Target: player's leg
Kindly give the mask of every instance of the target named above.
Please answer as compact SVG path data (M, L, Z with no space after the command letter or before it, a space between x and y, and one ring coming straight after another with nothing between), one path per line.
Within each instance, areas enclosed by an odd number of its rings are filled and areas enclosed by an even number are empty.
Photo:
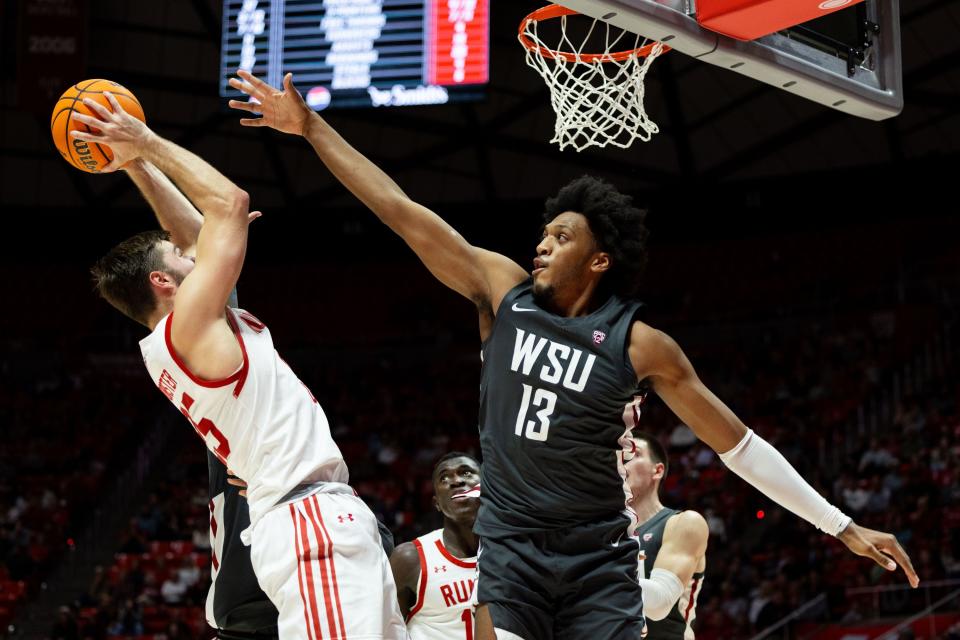
M327 545L325 549L334 608L342 637L360 640L406 640L407 633L399 608L393 575L382 546L375 517L363 501L354 495L319 493L307 499L304 506L314 531L324 539ZM341 637L332 633L321 637Z
M407 637L399 611L392 575L384 566L385 559L374 516L359 498L343 494L317 494L272 510L266 514L253 531L251 560L262 589L279 609L278 628L280 640L311 640L347 637L357 640L403 640ZM371 581L371 576L380 576L384 579Z
M481 542L478 557L478 577L474 592L476 608L475 640L552 640L553 615L551 590L553 584L551 571L546 565L538 543L540 535L516 535L498 539L484 538Z
M554 626L556 640L635 640L641 637L644 626L642 611L642 596L638 580L640 546L636 538L626 535L627 523L626 518L615 518L608 521L568 529L564 533L565 539L562 544L567 550L562 558L558 556L557 561L564 564L563 583L567 585Z

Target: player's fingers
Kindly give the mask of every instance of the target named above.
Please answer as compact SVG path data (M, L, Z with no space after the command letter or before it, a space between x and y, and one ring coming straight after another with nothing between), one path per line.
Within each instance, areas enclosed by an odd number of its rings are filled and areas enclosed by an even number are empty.
M250 223L254 220L262 216L262 212L260 211L253 211L248 214L248 224Z
M239 69L236 74L251 85L257 90L265 93L268 92L276 92L276 89L267 83L245 70Z
M81 102L99 116L101 120L109 119L112 114L111 111L101 104L89 98L84 98ZM74 114L75 117L83 114Z
M243 487L247 487L247 483L242 480L238 478L232 477L228 477L227 483L233 486Z
M897 566L895 562L874 544L868 543L866 555L874 560L880 566L889 571L895 571Z
M263 118L242 118L239 123L243 126L248 126L257 127L264 126Z
M892 542L884 547L885 549L903 569L912 587L916 588L919 584L919 578L908 555L896 539L892 537Z
M288 72L283 79L283 85L286 92L293 94L299 95L299 92L294 85L292 79L292 73Z
M228 102L228 105L232 108L242 110L257 114L261 113L260 104L255 102L242 101L233 99Z
M102 137L91 133L77 130L73 130L70 132L70 136L75 139L89 142L94 141L92 142L100 141L103 139Z
M114 113L121 114L125 114L125 111L117 99L113 95L111 92L105 90L104 95L110 104L112 108Z
M98 129L102 129L105 123L103 121L88 115L77 113L73 113L72 118L76 121L88 126Z
M231 78L228 82L230 86L258 100L262 101L262 94L254 88L254 86L248 83L242 81L236 78Z
M126 164L125 162L119 162L115 157L115 159L103 167L98 171L101 173L111 173L116 171Z
M241 490L239 493L239 495L245 498L247 497L247 491L245 490Z

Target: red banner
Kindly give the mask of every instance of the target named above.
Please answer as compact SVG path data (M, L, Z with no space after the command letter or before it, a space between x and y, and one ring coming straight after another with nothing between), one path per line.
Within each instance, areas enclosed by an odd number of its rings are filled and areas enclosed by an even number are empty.
M85 79L86 64L88 0L20 0L18 5L19 19L19 31L17 57L17 106L44 115L49 116L58 97L73 84Z
M427 0L428 17L427 24L426 78L430 84L439 85L479 84L488 82L489 64L489 0Z

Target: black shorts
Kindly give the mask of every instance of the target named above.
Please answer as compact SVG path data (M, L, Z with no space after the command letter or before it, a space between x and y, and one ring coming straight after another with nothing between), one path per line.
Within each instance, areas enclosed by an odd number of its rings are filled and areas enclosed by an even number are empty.
M495 627L511 632L527 640L638 640L643 632L642 597L638 579L640 547L637 540L627 534L628 521L625 516L618 515L608 519L558 530L482 538L478 560L477 601L488 606Z

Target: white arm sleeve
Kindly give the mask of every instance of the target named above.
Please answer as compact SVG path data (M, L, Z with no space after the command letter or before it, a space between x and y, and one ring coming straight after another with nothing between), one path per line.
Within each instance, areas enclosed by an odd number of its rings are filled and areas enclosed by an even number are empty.
M643 606L643 613L646 618L657 621L666 617L679 599L683 592L683 586L679 578L672 572L664 569L654 568L649 579L639 579L642 592Z
M777 450L751 429L732 450L718 455L726 466L769 498L826 533L836 536L846 528L852 520L815 491Z

